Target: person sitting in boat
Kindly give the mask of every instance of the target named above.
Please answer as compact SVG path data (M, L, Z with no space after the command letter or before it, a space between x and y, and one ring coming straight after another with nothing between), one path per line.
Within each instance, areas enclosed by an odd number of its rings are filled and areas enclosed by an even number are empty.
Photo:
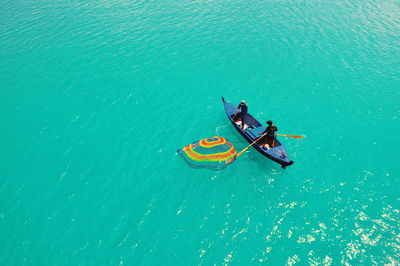
M266 122L268 125L268 127L261 133L258 134L261 135L266 134L256 143L260 143L260 146L269 148L273 148L275 143L275 132L279 130L278 129L273 123L270 119Z
M247 114L248 108L245 101L243 99L236 109L236 113L233 118L237 124L243 128L244 129L246 129L246 125L244 124L244 120ZM239 111L240 109L240 113Z

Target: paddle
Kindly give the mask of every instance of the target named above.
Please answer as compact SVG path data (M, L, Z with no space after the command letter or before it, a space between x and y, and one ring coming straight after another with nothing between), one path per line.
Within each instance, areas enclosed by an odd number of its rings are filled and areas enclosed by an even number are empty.
M258 138L252 143L249 145L244 149L238 153L237 154L237 155L233 157L229 160L226 162L224 163L228 164L232 162L232 161L238 157L253 145L259 140L267 134L268 133L264 133L263 135Z
M278 136L290 137L295 138L304 138L304 136L289 135L279 134L275 134Z

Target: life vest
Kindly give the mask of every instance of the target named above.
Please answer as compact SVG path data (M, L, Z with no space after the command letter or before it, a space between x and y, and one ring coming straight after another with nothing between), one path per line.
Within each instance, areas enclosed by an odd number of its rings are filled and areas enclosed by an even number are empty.
M240 103L238 107L241 111L243 113L247 113L248 108L246 104L244 103Z
M278 128L274 125L270 126L269 125L266 129L267 136L272 137L276 136L275 135L275 132L278 131Z

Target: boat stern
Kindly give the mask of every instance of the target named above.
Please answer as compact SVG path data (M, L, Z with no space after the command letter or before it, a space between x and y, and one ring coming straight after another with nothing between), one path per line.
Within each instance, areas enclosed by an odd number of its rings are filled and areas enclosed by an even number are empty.
M284 146L283 145L279 145L281 146L278 146L268 150L268 153L273 157L276 162L280 163L283 168L285 168L285 167L293 164L295 162L291 160L290 159Z

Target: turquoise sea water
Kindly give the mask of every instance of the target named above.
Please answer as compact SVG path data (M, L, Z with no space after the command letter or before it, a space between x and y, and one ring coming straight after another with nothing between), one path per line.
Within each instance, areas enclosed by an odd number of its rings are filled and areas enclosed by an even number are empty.
M184 1L171 0L129 1L65 1L3 0L0 4L0 265L241 265L256 264L281 265L285 264L362 265L400 263L400 170L399 166L400 96L399 54L400 4L393 0L363 1L351 0L281 1L240 0ZM176 150L196 140L217 135L227 138L239 150L248 145L228 122L222 107L221 96L235 103L245 98L251 113L262 121L273 119L282 134L307 135L303 140L281 138L295 164L284 170L252 149L223 171L197 170L190 168L175 154Z

